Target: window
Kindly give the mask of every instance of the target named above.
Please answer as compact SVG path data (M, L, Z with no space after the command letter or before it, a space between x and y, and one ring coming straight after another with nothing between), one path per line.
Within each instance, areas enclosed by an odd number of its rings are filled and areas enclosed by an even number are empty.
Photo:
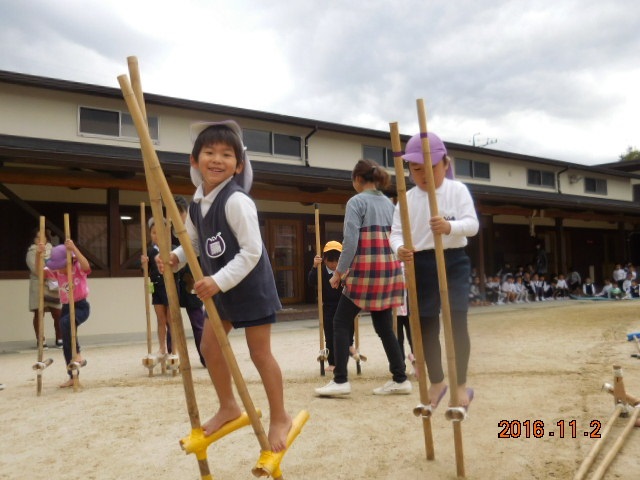
M392 150L384 147L371 146L363 145L363 158L366 159L372 160L380 165L391 168L394 168L394 159Z
M591 193L601 195L607 195L607 183L606 179L591 178L587 177L585 179L585 193Z
M79 107L79 133L82 134L108 136L112 137L137 139L138 137L131 115L125 112L97 109L85 107ZM159 137L158 117L148 117L148 123L150 135L153 141L157 141Z
M302 142L301 137L275 133L267 131L247 129L243 129L243 140L245 145L249 151L271 155L285 156L298 158L302 158Z
M527 177L528 185L552 188L556 188L555 175L553 172L540 170L535 170L529 169L527 173Z
M475 178L490 180L490 166L488 162L475 161L461 158L455 158L455 175L457 176Z

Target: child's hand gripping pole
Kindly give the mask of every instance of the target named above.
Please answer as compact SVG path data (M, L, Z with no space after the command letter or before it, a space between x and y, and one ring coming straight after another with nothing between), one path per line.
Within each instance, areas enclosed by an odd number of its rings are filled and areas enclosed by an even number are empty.
M203 279L203 274L183 223L163 172L151 140L147 126L142 117L140 109L135 99L131 85L126 75L120 75L118 79L125 100L139 135L145 161L149 161L149 172L153 180L160 189L168 214L174 225L176 234L184 250L195 281ZM220 347L246 411L250 418L252 426L257 437L262 451L271 451L269 442L252 401L232 350L227 336L216 308L211 298L206 298L204 302L208 317Z
M175 278L168 268L163 275L169 297L170 315L173 330L174 344L183 360L182 381L192 430L202 432L201 425L185 338L175 284ZM152 214L156 220L161 258L168 264L168 260L170 245L169 237L165 228L160 189L156 181L150 173L150 165L153 160L149 158L148 149L142 148L142 154L144 167L151 204ZM124 97L128 101L129 109L137 107L136 110L138 122L136 126L141 142L151 143L146 121L146 112L137 59L136 57L127 57L128 65L133 85L129 85L129 97ZM201 480L209 480L213 479L206 457L197 459ZM166 354L162 359L163 374L166 370ZM151 151L155 156L155 152L151 146ZM154 159L158 162L157 155Z
M440 294L442 318L443 322L448 374L451 389L450 397L453 408L459 407L458 388L455 353L455 348L453 339L451 315L443 243L441 234L433 232L437 270ZM427 131L427 124L425 107L423 99L417 99L418 118L420 127L421 144L423 155L424 169L427 179L429 209L431 217L438 216L438 208L429 142ZM456 459L457 477L465 477L461 425L461 421L453 421ZM431 219L423 219L427 222Z
M324 363L327 359L329 354L328 349L325 348L324 329L323 306L322 281L322 264L317 266L317 299L318 307L319 329L319 353L317 359L320 364L320 373L323 377L325 374L325 368ZM322 256L320 236L319 207L317 203L314 204L315 218L316 253L317 256Z
M425 366L424 347L423 348L415 274L415 264L413 260L405 263L405 279L407 286L409 305L409 320L412 333L413 348L416 359L416 373L418 378L420 397L420 403L414 410L414 415L422 417L427 459L432 460L435 456L430 417L432 413L431 403L429 397ZM411 232L411 226L406 195L407 191L402 156L402 150L398 124L395 122L390 124L390 131L396 177L396 184L403 236L404 247L408 250L413 251L413 244Z
M37 362L31 367L36 371L37 377L37 396L41 396L42 386L42 373L54 360L50 358L44 361L44 252L36 251L36 270L38 273L38 343ZM38 241L40 245L45 245L45 217L40 215L39 222L39 234Z

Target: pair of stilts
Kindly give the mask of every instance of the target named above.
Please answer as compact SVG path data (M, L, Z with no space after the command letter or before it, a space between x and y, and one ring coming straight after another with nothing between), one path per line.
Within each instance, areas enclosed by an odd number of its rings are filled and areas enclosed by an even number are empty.
M167 370L171 371L173 376L176 376L180 368L180 359L179 355L172 353L152 353L152 339L150 293L151 286L148 263L144 262L142 266L143 270L145 308L146 318L146 323L147 355L142 358L142 365L148 369L149 377L153 377L155 366L160 365L162 374L166 374ZM146 217L145 208L145 203L141 202L140 206L142 255L147 257ZM170 235L170 224L163 224L163 226L156 226L164 235L168 235L167 245L171 246ZM162 213L162 204L156 210Z
M169 300L171 331L180 361L180 370L192 429L190 435L179 441L185 452L196 454L202 480L212 480L212 476L207 462L207 449L210 444L242 426L252 425L261 449L260 457L251 472L257 477L282 478L281 460L309 417L309 413L303 410L295 417L287 438L287 449L277 453L272 452L268 439L260 420L260 412L256 409L250 396L218 313L211 298L204 301L208 317L245 409L246 413L206 438L201 426L180 310L174 276L167 267L163 274ZM147 126L145 106L140 79L137 58L128 57L129 76L123 74L117 78L140 139L145 172L153 216L157 221L160 254L164 264L169 265L170 244L163 220L162 207L163 203L174 227L175 232L184 250L195 281L203 279L203 273L164 175Z
M599 464L593 472L591 480L597 480L602 478L606 471L622 448L630 433L636 425L640 416L640 398L627 393L624 385L621 365L613 365L613 384L607 383L603 384L603 390L613 395L615 404L614 411L603 428L600 437L592 447L587 456L574 476L574 480L582 480L590 470L596 459L604 447L613 426L619 418L628 418L627 423Z
M37 361L32 367L37 376L37 395L41 396L43 379L42 378L44 372L53 362L52 358L44 359L44 252L39 252L37 255L36 267L38 272L38 293L39 297L38 310L38 346ZM72 354L72 360L66 368L72 373L73 387L74 392L77 392L79 387L79 370L87 362L81 363L76 360L77 356L76 335L76 319L75 314L74 291L72 256L71 252L67 250L66 272L68 281L68 295L70 319ZM45 229L46 220L44 216L40 216L39 223L39 244L46 244ZM65 239L70 239L70 234L69 215L65 213L64 217Z

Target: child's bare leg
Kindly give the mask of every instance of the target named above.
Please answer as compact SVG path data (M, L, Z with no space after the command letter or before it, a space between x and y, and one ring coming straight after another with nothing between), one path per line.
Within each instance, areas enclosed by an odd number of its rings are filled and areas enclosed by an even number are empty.
M201 426L206 436L210 435L221 428L225 424L235 419L241 415L242 411L239 405L237 404L233 390L231 374L210 322L207 320L204 325L201 343L201 350L211 379L217 394L219 401L219 408L216 414ZM231 328L230 322L222 322L226 334Z
M267 395L270 411L270 423L268 437L272 452L278 452L286 449L287 445L286 440L293 421L286 411L284 405L283 381L281 370L271 351L270 341L271 325L267 324L246 328L246 335L247 342L252 360L260 375Z
M156 314L158 327L157 331L159 346L159 354L167 354L167 328L168 324L167 307L164 305L154 305L154 309Z

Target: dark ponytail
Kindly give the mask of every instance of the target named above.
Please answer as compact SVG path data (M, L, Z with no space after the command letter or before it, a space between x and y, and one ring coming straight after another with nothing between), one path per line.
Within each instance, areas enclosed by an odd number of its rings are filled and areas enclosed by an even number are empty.
M390 183L390 176L386 170L375 162L375 161L367 159L361 159L356 164L352 172L352 180L359 176L365 181L375 183L378 189L385 189Z

